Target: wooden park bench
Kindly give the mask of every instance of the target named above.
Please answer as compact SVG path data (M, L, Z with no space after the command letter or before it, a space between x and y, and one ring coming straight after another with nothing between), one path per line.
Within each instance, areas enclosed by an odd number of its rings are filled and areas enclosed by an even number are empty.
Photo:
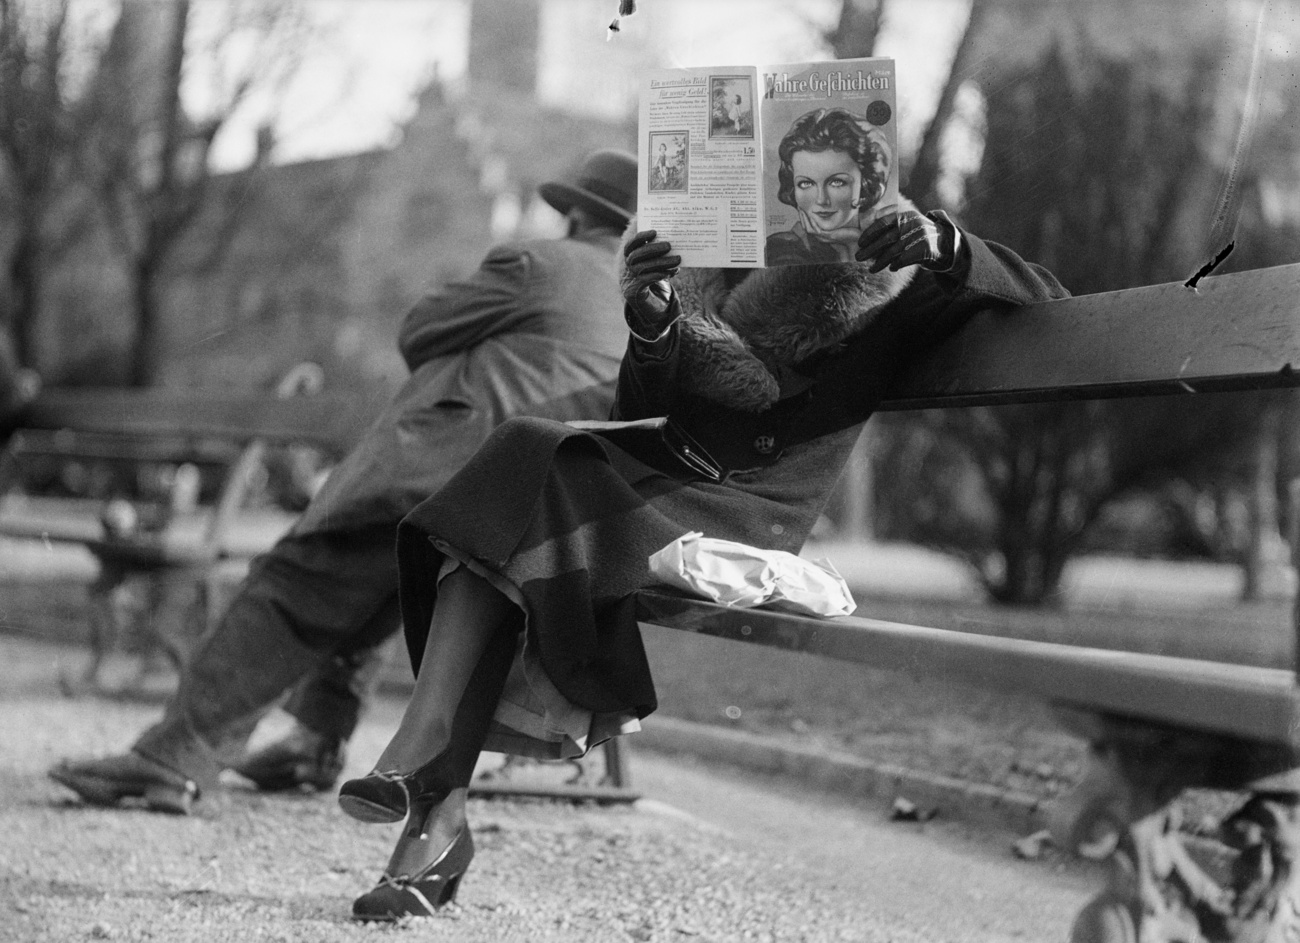
M224 561L261 552L278 533L241 546L232 537L269 446L308 443L338 457L356 440L373 413L363 397L314 392L320 387L319 367L305 363L288 372L274 393L253 394L207 390L49 388L24 407L17 428L0 457L0 536L83 546L94 556L99 573L89 587L90 661L80 686L97 687L100 667L118 632L112 595L129 577L152 576L155 585L188 585L197 588L182 618L189 624L158 639L177 662L216 613L215 575ZM34 466L71 463L167 468L173 471L171 493L156 508L124 500L25 499L10 492ZM179 489L191 491L190 504L200 475L216 480L215 496L208 504L176 508Z
M1035 695L1057 706L1063 721L1091 743L1088 770L1073 794L1060 803L1051 829L1059 845L1112 861L1109 885L1079 914L1071 933L1073 943L1300 940L1300 703L1295 671L1012 639L853 617L817 619L759 610L740 610L645 590L638 595L640 622L823 656L878 668L951 676L977 685ZM1196 290L1170 284L1074 298L978 317L895 386L883 408L895 410L1282 388L1300 385L1300 264L1204 279ZM1220 824L1220 838L1232 854L1224 876L1196 862L1178 828L1178 796L1192 787L1248 793L1246 804Z

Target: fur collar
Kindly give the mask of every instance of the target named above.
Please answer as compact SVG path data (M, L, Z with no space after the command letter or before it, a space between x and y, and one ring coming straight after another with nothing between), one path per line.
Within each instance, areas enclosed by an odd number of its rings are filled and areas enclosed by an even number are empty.
M787 265L750 271L729 290L724 269L681 269L672 282L683 312L679 330L681 385L689 392L737 410L757 413L773 405L780 397L778 377L782 367L792 367L854 335L872 322L876 313L908 285L916 272L912 266L897 273L886 270L873 275L861 264ZM634 218L625 238L630 239L637 230Z

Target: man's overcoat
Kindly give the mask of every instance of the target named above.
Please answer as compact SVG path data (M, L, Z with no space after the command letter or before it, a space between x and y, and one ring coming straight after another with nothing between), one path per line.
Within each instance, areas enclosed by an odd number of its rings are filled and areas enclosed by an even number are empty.
M408 312L399 335L399 347L412 374L349 455L335 468L294 529L299 533L351 530L374 524L390 524L438 489L471 457L495 427L510 416L538 416L561 420L607 417L627 336L616 272L618 235L602 232L568 239L527 241L493 248L473 276L425 296Z

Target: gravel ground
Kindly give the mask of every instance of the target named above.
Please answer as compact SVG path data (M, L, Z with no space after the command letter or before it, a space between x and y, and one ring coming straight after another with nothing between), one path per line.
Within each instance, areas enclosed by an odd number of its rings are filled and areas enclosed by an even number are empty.
M891 899L876 909L863 896L864 882L840 867L841 878L810 868L808 843L780 838L765 847L654 802L604 807L539 801L470 801L479 855L456 905L431 918L388 929L356 925L348 919L350 901L374 882L395 838L393 827L361 825L343 816L328 796L268 796L236 788L205 798L192 818L83 807L43 774L56 758L121 748L158 713L156 705L97 699L68 700L51 693L57 649L0 636L4 683L0 698L0 941L110 940L227 943L252 940L316 942L398 938L463 943L542 941L673 943L751 941L1015 940L1022 937L1024 903L1003 903L1001 918L965 920L967 900L981 907L1006 895L966 883L976 852L935 845L933 855L947 855L948 889L942 888L926 833L894 827L885 840L904 844L892 854L880 842L870 852L913 861L901 879L924 902L937 890L946 896L946 931L936 934L926 908ZM368 719L354 742L353 767L360 771L390 729L399 705L389 704ZM1024 862L1010 862L1004 844L992 856L1013 892L1033 894L1034 870ZM1037 872L1052 895L1051 927L1068 918L1083 891L1054 885L1055 874ZM835 811L823 829L847 833L853 811ZM852 862L863 853L857 843L848 850ZM867 893L886 894L867 878Z
M18 941L97 939L189 941L346 941L372 938L383 929L356 926L347 917L350 900L369 886L392 844L389 829L360 829L323 799L275 800L241 794L219 800L195 820L164 819L154 815L51 806L46 785L7 775L2 785L18 807L0 815L10 843L0 893L9 912L0 939ZM535 802L487 803L470 803L479 855L456 905L428 920L411 921L411 939L473 943L478 941L873 940L893 937L863 928L853 902L808 887L792 861L758 861L720 834L703 843L691 823L622 807L599 809ZM795 910L783 903L794 898L804 904Z
M123 749L158 713L157 703L62 699L55 694L60 669L76 671L84 652L0 634L0 941L123 940L207 941L388 939L347 919L351 900L372 885L393 844L392 829L355 824L318 797L265 797L239 789L205 801L190 819L83 808L43 775L58 757ZM479 855L455 907L399 930L403 939L441 941L670 941L1002 940L1053 938L1025 931L1009 916L993 934L972 920L970 931L935 932L907 905L877 917L862 896L876 890L807 871L808 846L757 853L753 844L657 806L599 807L522 801L471 804ZM1051 798L1069 786L1077 775L1082 745L1059 728L1044 705L917 676L887 673L661 630L646 635L664 714ZM81 636L81 595L62 584L0 585L0 628L73 641ZM1150 642L1151 614L1116 610L1104 615L1108 644L1123 636ZM379 752L389 717L362 727L353 749L356 774ZM1049 925L1063 937L1070 911L1058 903ZM959 884L942 898L949 912L968 890ZM1257 632L1261 652L1271 636Z

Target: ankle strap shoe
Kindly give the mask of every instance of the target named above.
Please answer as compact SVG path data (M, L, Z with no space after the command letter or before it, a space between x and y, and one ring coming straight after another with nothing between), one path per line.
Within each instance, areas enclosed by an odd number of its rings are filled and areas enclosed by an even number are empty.
M353 902L353 919L366 922L395 921L404 917L425 917L434 915L437 910L453 902L459 889L461 880L474 855L472 836L468 826L463 826L449 846L431 862L411 875L384 875L374 889Z

